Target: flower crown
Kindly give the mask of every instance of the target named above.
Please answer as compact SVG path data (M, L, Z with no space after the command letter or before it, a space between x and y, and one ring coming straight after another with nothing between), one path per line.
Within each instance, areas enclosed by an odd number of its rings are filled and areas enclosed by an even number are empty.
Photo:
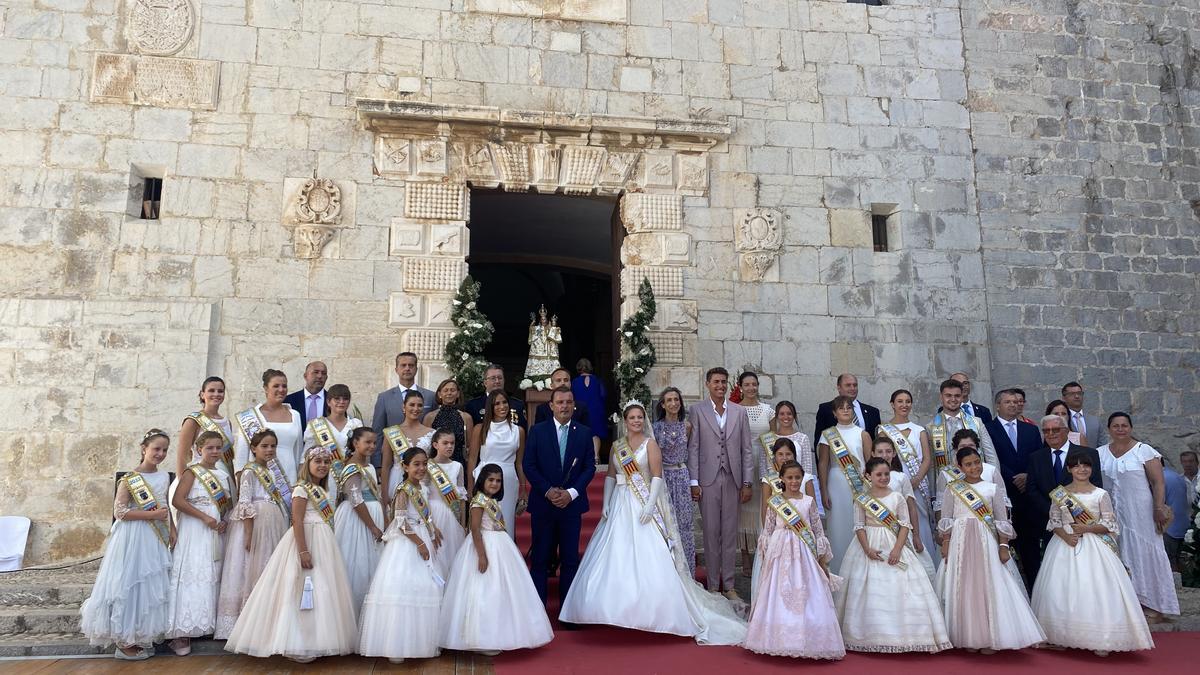
M305 453L304 461L306 462L315 458L327 458L332 459L332 453L329 449L322 446L314 446L308 449Z

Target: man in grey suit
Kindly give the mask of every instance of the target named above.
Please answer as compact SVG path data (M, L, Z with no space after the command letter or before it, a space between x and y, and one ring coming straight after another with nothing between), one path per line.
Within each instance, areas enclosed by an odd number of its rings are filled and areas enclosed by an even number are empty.
M1083 412L1084 400L1084 389L1080 383L1073 381L1064 385L1061 390L1062 398L1069 410L1069 421L1070 429L1080 433L1087 438L1090 446L1097 448L1107 444L1107 430L1098 415L1089 415Z
M700 501L708 588L714 591L722 590L730 600L739 600L734 588L735 563L740 503L749 502L755 474L749 423L745 407L725 400L729 377L725 368L715 367L705 373L708 396L691 407L689 414L693 429L688 440L688 467L693 500Z
M395 369L399 381L398 385L383 392L377 398L372 419L372 425L377 435L377 449L371 461L377 468L381 466L381 451L384 441L382 430L387 427L402 423L404 419L403 403L405 394L410 390L417 390L424 398L424 412L427 413L436 407L435 393L415 383L418 359L413 352L402 352L396 356Z

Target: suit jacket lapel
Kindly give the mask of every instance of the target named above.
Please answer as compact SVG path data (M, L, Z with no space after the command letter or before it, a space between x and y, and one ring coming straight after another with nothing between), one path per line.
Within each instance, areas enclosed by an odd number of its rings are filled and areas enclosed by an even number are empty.
M702 414L708 422L713 431L720 437L725 436L718 421L716 413L710 398L705 398L702 408Z

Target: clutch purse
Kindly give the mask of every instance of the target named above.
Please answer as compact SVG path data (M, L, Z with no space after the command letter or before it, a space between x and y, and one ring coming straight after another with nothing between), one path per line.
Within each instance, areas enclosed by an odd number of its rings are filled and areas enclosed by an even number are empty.
M311 576L305 576L300 604L300 610L313 610L313 581Z

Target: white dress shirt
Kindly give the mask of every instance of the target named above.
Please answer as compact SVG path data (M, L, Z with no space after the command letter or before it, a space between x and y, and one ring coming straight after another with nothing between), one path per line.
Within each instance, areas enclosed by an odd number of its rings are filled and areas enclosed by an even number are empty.
M727 405L722 412L717 410L717 403L710 398L710 404L712 405L714 414L717 420L718 425L721 430L724 431L726 420L726 415L728 411Z
M566 429L569 437L570 426L571 422L570 420L565 424L560 423L556 418L552 418L555 425L555 437L556 445L564 427ZM570 495L572 502L578 495L577 490L573 488L569 488L565 491ZM567 466L563 468L566 470Z
M1088 431L1086 427L1085 415L1080 411L1070 411L1070 415L1076 431L1083 436L1087 436Z

